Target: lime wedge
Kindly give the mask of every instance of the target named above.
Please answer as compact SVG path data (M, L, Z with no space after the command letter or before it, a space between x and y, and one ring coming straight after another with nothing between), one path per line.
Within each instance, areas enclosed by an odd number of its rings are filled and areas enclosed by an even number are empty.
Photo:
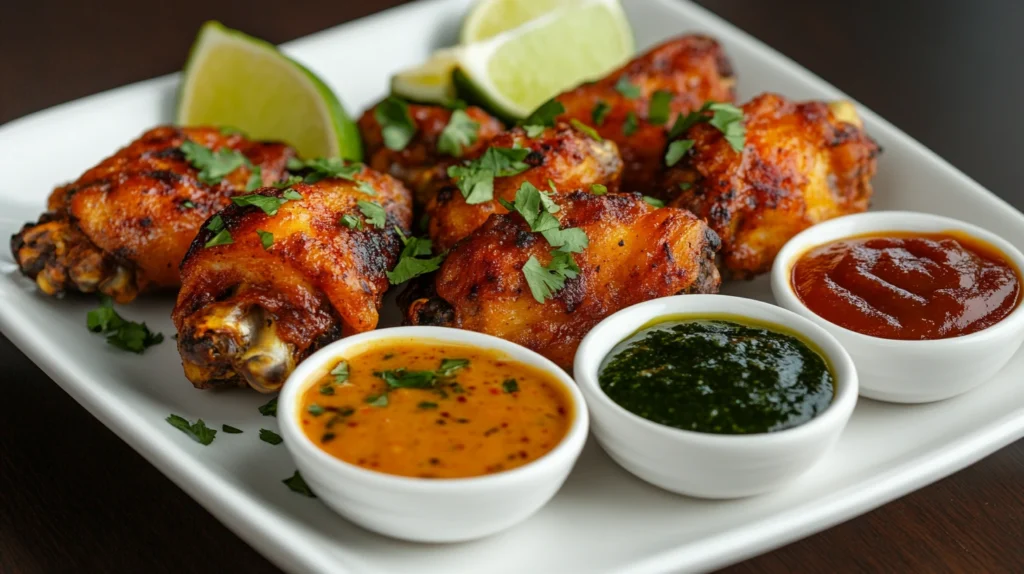
M361 159L361 145L357 129L332 91L312 72L284 55L269 43L211 21L203 25L192 47L184 72L178 100L177 121L179 125L211 125L236 127L255 139L283 141L295 147L302 157L342 157L355 160Z
M478 0L463 22L460 34L460 43L467 44L487 40L503 32L510 30L564 6L581 3L581 0Z
M589 0L569 5L488 40L464 46L457 53L457 66L453 78L460 97L479 104L506 120L522 119L547 100L581 82L599 78L626 62L633 55L634 45L630 26L618 0Z
M412 101L423 103L440 103L452 101L456 96L455 88L451 78L457 59L458 48L449 48L435 52L425 64L399 72L391 79L391 89L393 94Z

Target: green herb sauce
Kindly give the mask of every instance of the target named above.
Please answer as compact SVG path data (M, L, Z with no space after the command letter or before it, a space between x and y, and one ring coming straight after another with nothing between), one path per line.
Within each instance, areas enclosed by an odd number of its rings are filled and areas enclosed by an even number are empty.
M824 358L798 337L785 333L781 327L734 321L702 318L661 322L641 330L615 347L605 360L599 375L599 385L613 401L631 412L654 422L679 429L720 434L746 434L778 431L805 423L826 409L834 396L834 378Z

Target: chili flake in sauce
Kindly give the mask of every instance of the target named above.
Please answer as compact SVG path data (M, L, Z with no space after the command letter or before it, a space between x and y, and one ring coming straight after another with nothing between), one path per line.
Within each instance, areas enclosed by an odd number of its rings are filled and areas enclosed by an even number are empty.
M473 347L453 344L389 343L338 360L348 366L342 383L330 372L304 392L297 415L306 435L324 451L346 462L383 473L424 478L453 478L478 476L509 470L534 461L556 447L567 434L574 415L568 392L557 379L545 372L507 359L501 354Z

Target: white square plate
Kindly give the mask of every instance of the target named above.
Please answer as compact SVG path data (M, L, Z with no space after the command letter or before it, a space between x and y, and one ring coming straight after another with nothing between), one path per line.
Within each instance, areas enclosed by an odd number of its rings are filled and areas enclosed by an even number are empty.
M567 572L705 570L734 562L841 522L957 470L1024 435L1024 354L1019 353L994 380L959 398L931 405L901 406L862 400L835 451L796 483L772 495L728 502L708 502L672 495L637 480L618 467L591 442L562 490L538 515L504 534L472 543L438 546L397 542L354 527L318 502L292 493L280 482L295 470L285 448L258 441L259 427L276 428L276 419L260 416L256 407L268 399L245 392L210 393L194 390L183 376L173 342L169 340L139 356L118 351L85 329L85 313L96 303L83 297L57 301L42 296L17 272L7 250L0 254L0 326L6 335L79 402L250 544L285 569L306 572L429 571L460 572ZM52 186L71 179L151 126L171 120L177 77L163 77L69 103L10 123L0 128L0 158L6 158L0 192L0 235L7 236L38 215ZM326 79L353 113L366 108L384 95L391 72L420 61L453 36L466 4L465 0L431 0L401 7L292 42L284 49ZM877 175L874 208L919 210L952 216L984 226L1024 249L1024 216L873 113L861 108L868 132L885 148ZM700 8L677 0L624 0L640 47L686 32L707 32L722 41L738 72L741 100L770 89L794 98L834 99L845 96L799 66ZM203 447L164 422L169 413L245 429L242 435L221 434L211 446ZM170 297L147 298L121 310L130 319L141 320L170 337ZM725 292L772 300L765 278L727 287Z

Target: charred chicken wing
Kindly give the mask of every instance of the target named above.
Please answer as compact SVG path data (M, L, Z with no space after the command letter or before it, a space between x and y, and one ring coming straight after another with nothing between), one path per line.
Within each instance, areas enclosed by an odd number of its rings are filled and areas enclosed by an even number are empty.
M528 182L540 189L571 190L577 189L588 190L595 184L604 185L610 191L618 191L622 163L614 143L608 140L598 140L566 123L560 123L531 137L524 128L515 128L492 139L488 150L465 166L457 166L461 171L428 203L429 233L437 249L446 250L478 228L493 214L508 213L499 200L512 201L521 185ZM484 183L494 187L491 193L481 193L479 179L483 171L496 176Z
M651 49L601 80L583 85L556 98L566 109L563 119L575 119L595 127L601 136L617 144L623 160L622 189L628 192L636 191L658 197L666 197L660 177L668 130L677 116L696 110L706 101L733 102L735 81L731 66L720 45L710 37L689 35L668 41Z
M49 198L48 209L36 223L28 223L11 239L12 253L22 272L33 279L45 294L58 296L70 291L105 293L123 304L149 288L173 288L180 284L178 266L204 220L230 203L230 198L250 185L257 187L279 181L294 150L282 144L255 142L237 134L229 135L212 128L157 127L86 172L76 182L57 188Z
M281 190L265 187L248 206L231 205L208 222L192 244L181 266L182 285L172 317L179 334L178 345L186 376L196 387L249 386L264 393L278 390L295 365L319 347L346 335L375 329L382 298L389 284L386 274L396 263L403 245L396 226L407 233L411 222L411 193L397 180L357 164L344 178L334 177Z
M653 298L683 293L716 293L721 279L713 262L719 239L705 224L685 210L652 207L637 194L610 194L598 196L583 191L556 196L561 207L556 214L562 227L583 229L589 244L573 257L578 269L551 298L539 303L524 269L532 259L551 268L554 257L566 258L567 254L556 252L541 233L532 233L526 220L516 212L494 216L452 250L436 274L403 293L407 321L413 324L451 326L495 335L529 347L568 369L581 338L599 321L619 309Z
M680 137L693 141L692 147L668 173L668 186L683 192L669 205L687 209L706 220L722 239L721 259L724 274L737 278L748 277L768 271L782 245L800 231L816 223L842 215L865 211L872 193L871 179L875 172L879 146L867 136L853 107L850 103L791 102L776 94L763 94L742 106L746 135L742 152L735 151L722 131L708 123L696 123Z
M452 110L440 106L411 104L390 97L364 113L358 123L366 151L368 165L375 170L392 175L413 191L417 205L425 205L437 190L438 185L447 181L447 167L456 163L460 157L478 155L487 145L490 140L505 128L501 123L478 107L469 107L464 110Z

